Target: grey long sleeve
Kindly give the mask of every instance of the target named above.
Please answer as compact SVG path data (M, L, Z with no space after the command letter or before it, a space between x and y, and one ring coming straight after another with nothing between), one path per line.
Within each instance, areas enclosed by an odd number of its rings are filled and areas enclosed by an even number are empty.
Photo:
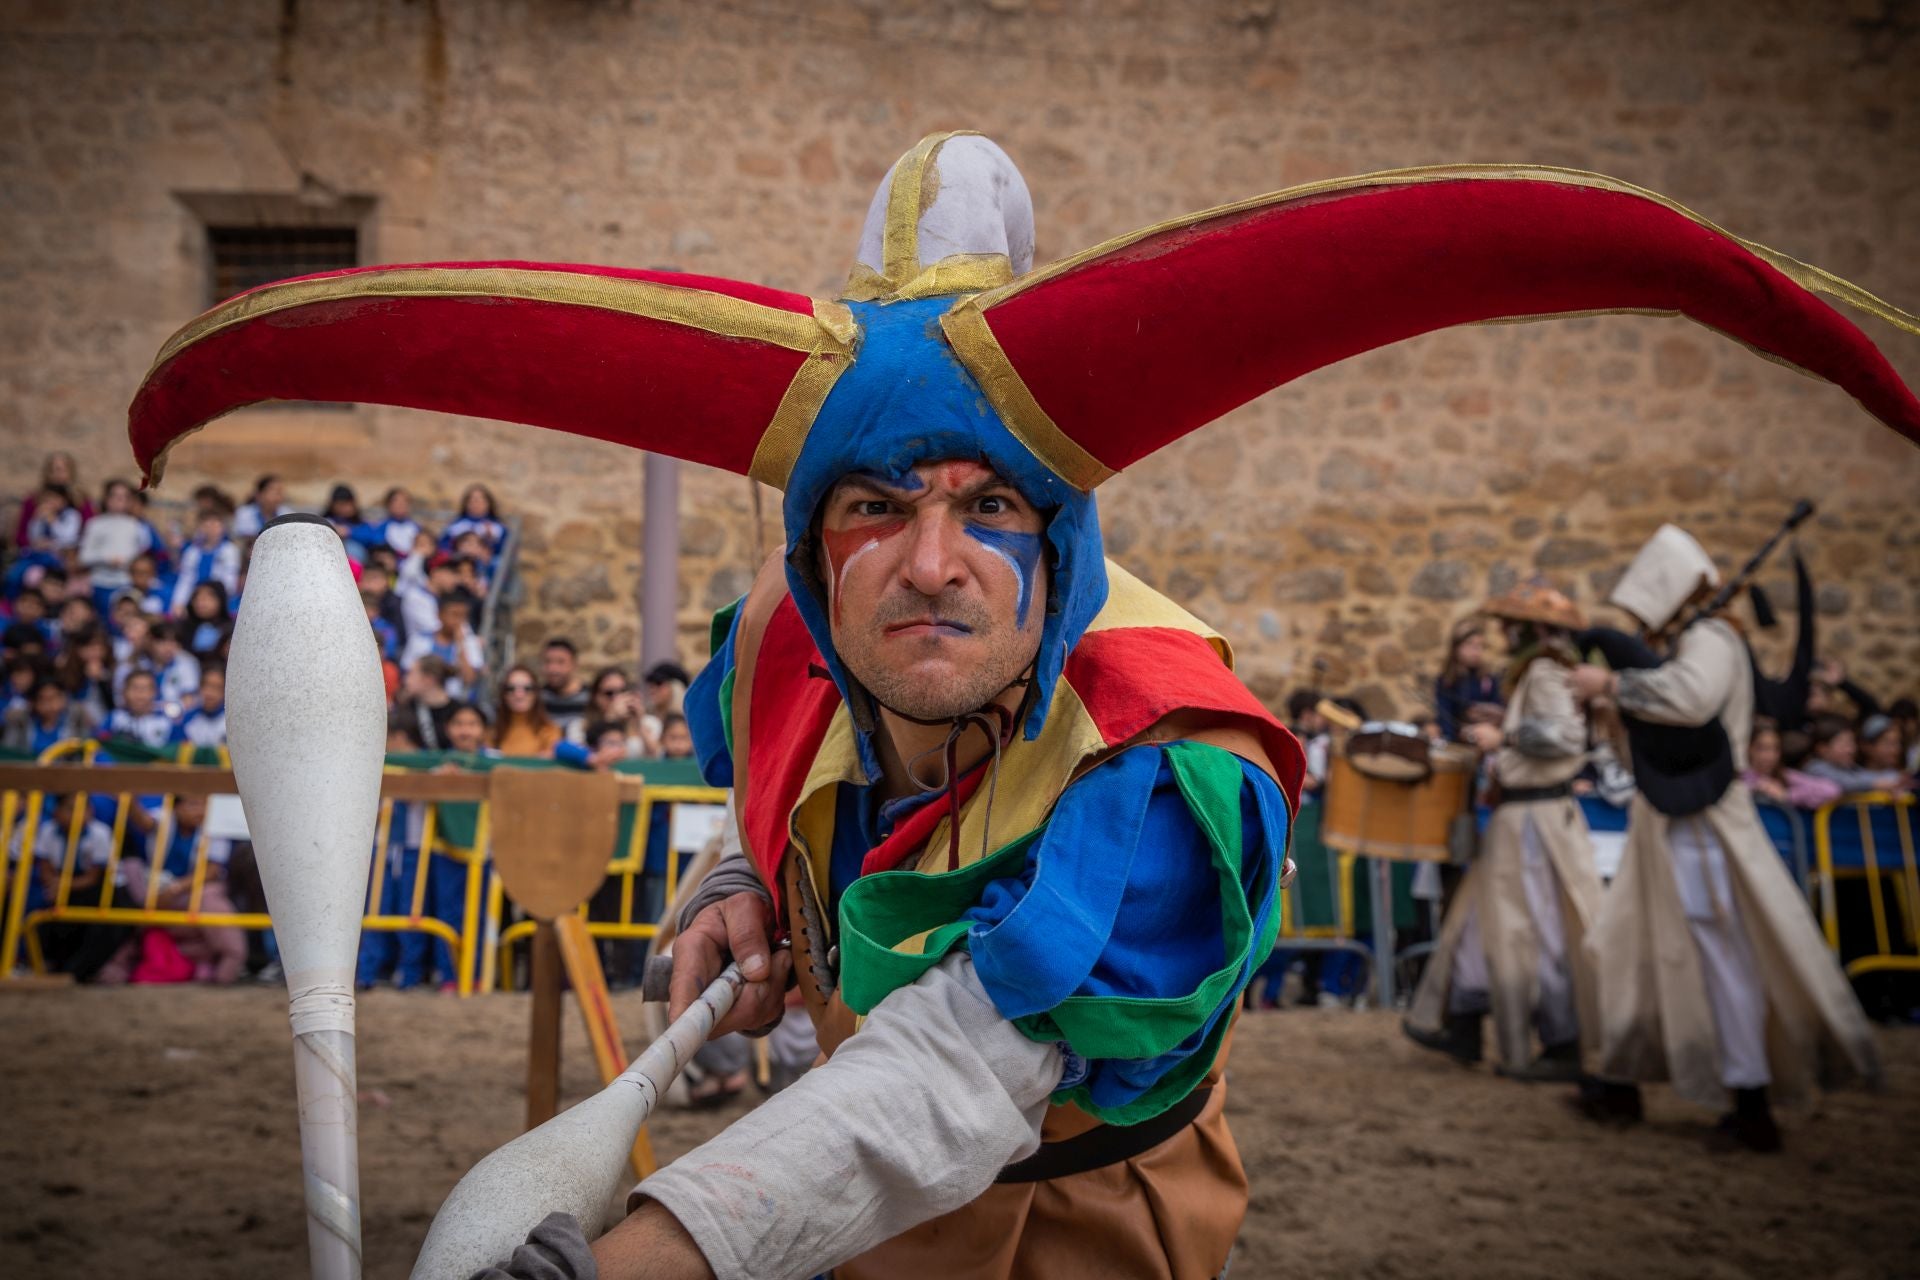
M1676 726L1701 726L1719 716L1730 700L1736 674L1748 670L1739 636L1722 622L1712 621L1688 629L1677 639L1673 655L1660 667L1619 672L1617 702L1621 709L1641 719ZM1744 760L1744 740L1736 748L1736 758Z
M699 1148L637 1185L628 1203L650 1198L665 1206L692 1236L717 1276L773 1280L819 1274L914 1226L963 1206L984 1192L1002 1167L1037 1150L1046 1102L1063 1075L1059 1047L1030 1040L999 1015L974 975L970 956L951 955L913 984L891 993L830 1060Z

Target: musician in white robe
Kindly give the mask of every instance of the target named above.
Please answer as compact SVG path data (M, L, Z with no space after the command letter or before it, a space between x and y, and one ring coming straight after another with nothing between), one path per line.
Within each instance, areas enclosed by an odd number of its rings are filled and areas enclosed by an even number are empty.
M1566 634L1584 623L1569 598L1543 585L1528 584L1486 603L1480 612L1504 622L1512 658L1506 682L1507 708L1501 725L1471 725L1464 732L1474 744L1494 753L1496 804L1477 857L1458 888L1404 1028L1415 1042L1472 1064L1482 1057L1482 1017L1492 1012L1502 1075L1531 1082L1575 1080L1580 1070L1582 1028L1594 1019L1594 986L1580 945L1598 910L1602 892L1588 831L1570 785L1587 760L1587 725L1570 687L1569 675L1578 658ZM1543 1049L1537 1058L1531 1052L1536 1031Z
M1702 726L1717 720L1730 740L1733 778L1715 800L1686 817L1664 814L1649 801L1644 768L1632 805L1626 851L1588 941L1599 987L1600 1035L1592 1068L1606 1079L1671 1082L1681 1097L1725 1111L1715 1141L1767 1152L1781 1145L1770 1102L1788 1102L1852 1075L1877 1083L1880 1064L1869 1023L1760 822L1751 797L1739 780L1752 725L1754 679L1748 647L1730 623L1715 614L1680 631L1663 666L1614 672L1587 665L1573 672L1574 692L1583 699L1611 694L1625 715L1659 725ZM1691 536L1668 524L1640 551L1610 598L1657 638L1689 603L1708 594L1720 581L1710 558Z

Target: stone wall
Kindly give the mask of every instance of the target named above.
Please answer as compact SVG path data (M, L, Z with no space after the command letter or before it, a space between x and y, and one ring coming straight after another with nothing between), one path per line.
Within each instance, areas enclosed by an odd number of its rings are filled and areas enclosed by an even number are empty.
M517 257L686 268L826 294L842 280L869 193L895 155L928 130L966 126L992 133L1021 164L1035 193L1042 261L1167 217L1309 179L1440 160L1525 160L1597 169L1659 190L1741 234L1821 264L1911 308L1920 302L1920 37L1913 3L1481 4L1043 0L663 3L174 2L11 5L0 11L0 415L9 489L23 485L44 448L74 448L90 480L127 469L120 418L135 381L167 334L204 305L205 242L182 193L373 196L370 261ZM1682 521L1734 563L1805 493L1824 505L1804 541L1820 581L1825 645L1887 693L1920 688L1920 539L1911 516L1920 457L1838 394L1675 319L1610 318L1437 333L1305 378L1137 467L1101 493L1112 555L1228 632L1263 695L1309 680L1361 694L1375 710L1413 706L1438 662L1443 628L1486 592L1538 570L1593 603L1634 546L1664 518ZM303 501L343 478L367 491L401 480L437 504L477 477L528 518L529 638L567 631L598 657L630 659L636 647L640 458L592 441L395 410L240 412L179 449L166 489L282 471ZM776 542L777 494L757 538L747 481L691 468L683 490L683 648L700 658L705 612L743 587L759 547ZM1910 381L1920 381L1920 340L1865 322Z

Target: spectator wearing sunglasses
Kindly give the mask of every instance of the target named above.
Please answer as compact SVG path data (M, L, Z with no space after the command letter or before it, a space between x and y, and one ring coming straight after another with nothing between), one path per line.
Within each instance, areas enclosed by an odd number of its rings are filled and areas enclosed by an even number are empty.
M547 715L540 698L538 681L530 667L518 664L508 669L500 685L500 711L491 735L492 743L503 756L552 758L562 739L561 730Z
M616 730L621 734L622 750L618 758L633 759L658 757L659 724L656 718L642 712L639 697L621 667L608 667L599 671L591 682L587 716L567 725L566 740L588 751L594 765L611 755L606 730Z

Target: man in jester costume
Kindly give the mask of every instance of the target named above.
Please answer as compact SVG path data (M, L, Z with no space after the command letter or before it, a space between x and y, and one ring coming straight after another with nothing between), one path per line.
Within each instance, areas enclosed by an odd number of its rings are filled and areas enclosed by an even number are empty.
M739 843L675 947L678 1006L733 956L752 980L722 1030L762 1028L776 1018L791 973L828 1057L824 1066L634 1190L632 1214L599 1241L542 1245L576 1276L1212 1276L1224 1269L1246 1206L1247 1183L1223 1115L1226 1054L1238 992L1274 943L1300 748L1232 674L1230 648L1204 624L1105 560L1092 490L1121 469L1279 384L1356 353L1451 324L1615 310L1682 314L1840 385L1896 430L1920 438L1920 406L1867 338L1814 295L1823 292L1917 333L1914 318L1787 256L1739 241L1656 195L1592 174L1528 167L1440 167L1322 183L1182 218L1034 271L1031 207L1020 173L990 140L968 133L929 136L896 162L875 198L849 285L836 301L675 273L513 262L377 267L274 284L226 302L170 339L132 407L131 443L151 477L172 441L234 407L269 399L361 400L494 417L605 438L746 474L785 491L786 548L714 625L714 655L688 694L688 710L708 780L733 788Z

